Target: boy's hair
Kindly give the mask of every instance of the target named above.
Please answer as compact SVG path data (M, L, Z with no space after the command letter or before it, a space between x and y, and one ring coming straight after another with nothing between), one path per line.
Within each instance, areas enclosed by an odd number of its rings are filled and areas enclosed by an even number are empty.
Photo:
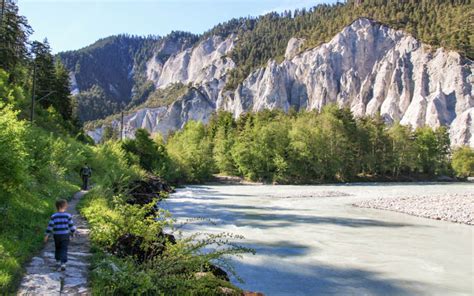
M58 201L57 199L55 206L56 204L56 209L59 210L65 207L66 205L67 207L68 202L64 199L59 199Z

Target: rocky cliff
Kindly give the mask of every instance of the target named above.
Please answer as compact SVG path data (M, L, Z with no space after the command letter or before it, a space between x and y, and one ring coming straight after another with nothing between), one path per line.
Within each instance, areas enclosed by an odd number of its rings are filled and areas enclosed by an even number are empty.
M304 40L294 38L289 41L284 62L268 61L266 66L253 72L233 91L225 91L226 72L236 66L227 54L232 50L236 37L232 35L226 38L212 36L191 47L174 53L164 62L159 61L155 56L147 62L146 76L158 88L165 88L173 83L180 82L190 85L188 92L169 106L139 110L125 117L125 135L131 137L135 129L142 127L154 132L159 132L166 135L169 131L181 128L188 120L207 121L213 112L220 109L232 112L236 117L245 112L274 108L304 110L318 109L327 104L332 103L349 107L356 116L380 113L388 123L397 121L415 127L426 125L433 126L449 125L452 145L470 144L474 148L474 89L473 62L452 51L441 49L433 50L402 31L398 31L364 18L357 20L338 34L329 42L307 51L300 52ZM100 139L102 132L101 128L90 132L96 141ZM113 125L117 126L118 122L114 120Z

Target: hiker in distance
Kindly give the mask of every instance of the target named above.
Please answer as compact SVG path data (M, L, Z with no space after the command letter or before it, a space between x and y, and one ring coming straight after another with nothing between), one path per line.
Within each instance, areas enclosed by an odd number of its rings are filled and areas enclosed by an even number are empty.
M50 235L53 235L54 240L55 244L55 258L58 265L63 272L66 268L68 247L70 239L70 236L74 236L76 228L72 219L72 215L66 212L68 205L67 200L61 199L56 201L56 206L57 212L52 215L49 222L44 240L45 244L47 242Z
M82 186L82 190L88 190L89 184L89 178L90 178L92 174L92 170L88 165L86 162L82 168L81 167L80 174L83 182Z

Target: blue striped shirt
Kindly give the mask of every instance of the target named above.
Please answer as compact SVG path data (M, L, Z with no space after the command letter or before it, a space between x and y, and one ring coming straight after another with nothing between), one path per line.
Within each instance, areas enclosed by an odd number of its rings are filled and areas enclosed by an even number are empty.
M73 233L77 230L72 219L72 215L70 213L64 212L55 212L51 217L48 226L46 230L46 234L52 234L57 235Z

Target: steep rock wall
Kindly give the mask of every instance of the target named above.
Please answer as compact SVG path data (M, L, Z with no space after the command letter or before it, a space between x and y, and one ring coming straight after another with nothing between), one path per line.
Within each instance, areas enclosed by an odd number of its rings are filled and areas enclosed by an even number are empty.
M154 58L148 62L147 74L157 87L163 88L174 82L190 83L194 86L188 93L166 108L140 110L126 119L127 136L132 136L135 128L144 127L151 131L166 134L171 130L179 129L190 119L206 122L214 111L221 109L232 112L236 117L245 112L279 108L285 110L292 108L299 110L319 109L330 102L349 107L356 116L369 115L380 112L388 123L399 121L404 124L416 127L427 125L434 127L442 125L450 126L450 136L453 145L469 144L474 147L474 92L473 61L461 57L458 53L441 49L433 50L402 31L395 30L367 19L359 19L335 36L331 41L311 50L299 53L304 39L290 39L283 63L279 64L271 59L265 67L250 74L235 91L224 91L227 71L235 67L234 62L227 56L234 46L235 36L224 38L216 36L210 37L197 45L172 55L164 64L158 64ZM97 141L101 136L97 131L92 134Z

